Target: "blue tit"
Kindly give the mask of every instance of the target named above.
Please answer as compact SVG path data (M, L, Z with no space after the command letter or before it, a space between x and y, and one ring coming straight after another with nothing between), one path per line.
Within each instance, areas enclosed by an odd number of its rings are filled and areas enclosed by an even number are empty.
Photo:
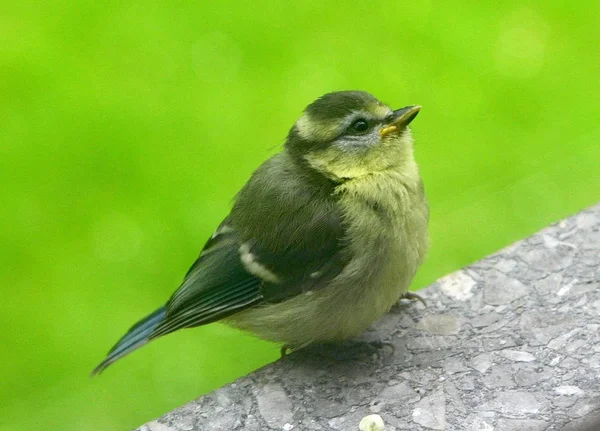
M409 125L420 111L419 105L393 110L370 94L362 91L340 91L326 94L309 105L290 130L282 150L261 165L238 194L232 209L207 242L181 284L166 304L138 322L123 336L93 372L98 373L117 360L152 340L183 328L190 328L219 321L295 349L317 342L344 340L358 335L393 306L400 298L410 296L408 288L427 251L429 211L423 184L414 155L413 137Z

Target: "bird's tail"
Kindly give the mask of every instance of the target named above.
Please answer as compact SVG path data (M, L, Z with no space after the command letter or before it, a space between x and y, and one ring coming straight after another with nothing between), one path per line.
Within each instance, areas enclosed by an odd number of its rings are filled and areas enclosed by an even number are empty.
M164 319L166 315L166 307L161 307L135 324L116 344L108 353L106 358L92 371L92 375L97 375L114 362L142 346L148 342L153 331Z

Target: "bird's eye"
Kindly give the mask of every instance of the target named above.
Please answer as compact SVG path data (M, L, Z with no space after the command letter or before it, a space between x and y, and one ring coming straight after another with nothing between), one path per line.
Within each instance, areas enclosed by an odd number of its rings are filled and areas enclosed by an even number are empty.
M369 127L368 121L362 118L358 118L360 119L357 119L351 124L350 129L355 132L361 133L366 131Z

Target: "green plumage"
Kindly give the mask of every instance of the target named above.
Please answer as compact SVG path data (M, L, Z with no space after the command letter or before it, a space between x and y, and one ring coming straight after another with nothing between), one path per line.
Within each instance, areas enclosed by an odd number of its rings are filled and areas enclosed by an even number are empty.
M428 211L423 187L413 155L412 136L407 126L419 110L411 106L395 112L366 92L339 92L326 95L312 103L290 131L283 151L261 165L238 195L231 212L204 246L201 254L166 305L138 323L121 339L95 371L101 371L116 360L150 340L182 328L194 327L223 319L228 324L251 331L264 338L298 347L317 341L337 340L357 335L384 313L405 293L426 252Z

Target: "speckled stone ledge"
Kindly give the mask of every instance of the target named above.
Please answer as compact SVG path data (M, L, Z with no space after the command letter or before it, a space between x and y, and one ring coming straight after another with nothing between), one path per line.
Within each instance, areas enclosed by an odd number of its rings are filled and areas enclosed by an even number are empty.
M222 430L357 430L362 417L376 412L384 419L385 431L414 430L529 431L599 429L592 424L600 418L600 205L596 205L441 280L419 293L429 302L427 310L420 303L398 305L359 340L336 347L324 346L307 348L169 413L141 427L137 431Z

